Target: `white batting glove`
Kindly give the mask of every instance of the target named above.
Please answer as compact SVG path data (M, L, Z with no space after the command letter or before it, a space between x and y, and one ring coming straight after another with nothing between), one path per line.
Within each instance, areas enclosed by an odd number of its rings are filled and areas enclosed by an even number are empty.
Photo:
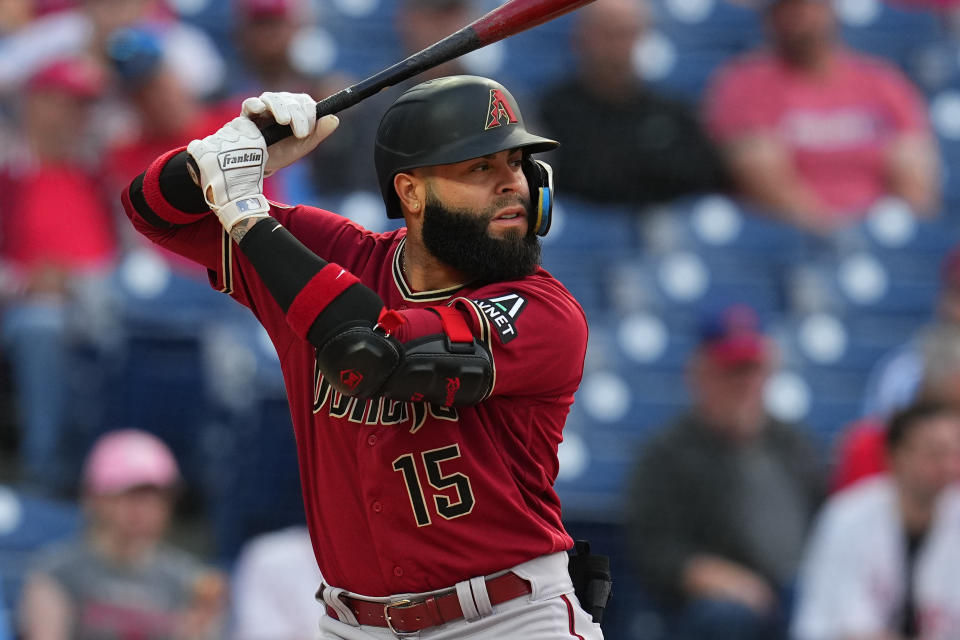
M307 94L301 93L297 94L285 92L264 92L258 97L247 98L242 104L241 115L249 117L268 115L278 124L290 126L294 135L284 139L270 146L270 152L265 174L269 176L305 156L336 129L340 120L334 115L323 116L318 123L316 116L316 102Z
M206 202L219 218L224 228L229 232L242 219L267 217L271 206L262 194L264 171L268 158L265 140L256 125L248 117L240 116L232 120L215 133L201 140L193 140L187 147L187 151L197 164L200 171L200 182Z

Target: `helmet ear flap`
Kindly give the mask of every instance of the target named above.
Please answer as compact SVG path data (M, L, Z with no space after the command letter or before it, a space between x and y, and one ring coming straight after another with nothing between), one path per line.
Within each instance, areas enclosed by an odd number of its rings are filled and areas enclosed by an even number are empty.
M532 226L535 233L540 236L545 236L550 229L552 218L553 194L553 176L552 167L545 162L526 156L523 161L522 167L528 182L531 198L534 204L534 218Z

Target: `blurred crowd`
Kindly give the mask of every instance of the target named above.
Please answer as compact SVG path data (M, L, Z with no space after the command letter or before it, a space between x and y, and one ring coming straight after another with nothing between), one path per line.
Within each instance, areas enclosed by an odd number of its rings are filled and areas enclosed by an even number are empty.
M101 405L126 375L103 373L123 360L130 336L198 330L213 336L199 364L213 372L206 381L228 409L249 408L243 385L261 384L256 368L218 329L245 323L219 305L205 274L144 243L122 224L119 193L159 154L210 133L238 113L242 99L266 90L304 92L320 99L361 79L349 62L322 64L326 49L316 33L335 9L355 14L364 3L300 0L217 0L204 22L185 0L0 0L0 359L3 400L0 512L0 638L233 638L285 640L314 637L321 608L312 598L319 581L306 532L295 518L263 518L247 530L188 538L182 549L169 542L182 519L209 524L225 503L244 502L243 483L210 476L231 466L196 464L197 451L213 449L225 457L258 446L225 429L201 433L188 429L209 418L185 397L159 397L164 405L183 405L164 429L122 421ZM805 424L774 415L767 402L771 380L784 355L760 311L735 300L696 308L694 339L682 361L687 406L641 438L620 495L621 517L610 523L624 544L613 571L638 587L613 593L620 611L650 607L657 625L607 627L608 638L664 640L947 640L960 638L960 496L960 250L930 255L925 266L938 288L923 324L894 337L901 345L873 363L858 418L836 426L826 446ZM563 50L571 63L530 86L510 84L530 104L528 126L563 143L548 155L569 224L578 213L572 203L589 203L639 226L683 198L720 194L757 219L782 225L803 242L828 245L865 221L878 202L896 202L920 228L954 217L944 186L953 168L939 146L926 97L911 74L894 61L845 44L831 0L715 0L755 16L757 36L720 60L693 98L664 91L644 76L660 7L641 0L596 0L563 22ZM310 157L264 183L269 198L334 208L376 191L372 142L380 114L406 83L342 113L342 127ZM396 0L369 14L367 36L388 41L398 58L420 50L493 8L480 0ZM906 9L930 13L952 43L956 20L950 3L917 3ZM183 282L179 293L140 308L120 294L125 286L148 298L171 282ZM483 62L457 59L426 74L485 73ZM516 53L493 75L507 83L527 61ZM355 207L341 213L385 228L384 216ZM577 242L565 242L566 259L579 260ZM259 336L246 329L239 339L247 349Z

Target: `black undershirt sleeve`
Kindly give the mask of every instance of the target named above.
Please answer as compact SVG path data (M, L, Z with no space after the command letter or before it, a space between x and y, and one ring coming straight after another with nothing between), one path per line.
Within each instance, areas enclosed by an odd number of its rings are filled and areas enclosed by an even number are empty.
M286 314L296 297L313 277L328 263L307 248L279 223L270 219L260 221L251 228L240 241L239 247L254 267L267 289ZM348 326L364 325L371 326L376 323L384 303L375 292L362 284L356 283L348 288L321 311L308 332L308 340L319 347L336 331Z

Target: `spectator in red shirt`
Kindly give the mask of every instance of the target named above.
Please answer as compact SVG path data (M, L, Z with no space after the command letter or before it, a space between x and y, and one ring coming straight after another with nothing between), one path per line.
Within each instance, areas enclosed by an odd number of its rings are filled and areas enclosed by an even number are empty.
M771 48L753 53L722 68L711 82L705 102L708 127L723 146L741 194L756 205L805 230L826 233L861 219L875 200L884 195L900 196L920 217L934 214L940 205L938 156L926 116L926 106L911 83L887 63L846 49L840 40L831 3L820 0L771 0L765 14Z
M66 384L70 369L67 362L67 342L71 329L69 319L82 319L86 328L99 327L108 305L102 304L103 280L116 260L116 233L107 197L97 177L97 165L90 159L86 128L87 108L104 86L103 70L85 59L69 59L54 62L33 75L26 85L21 104L22 139L5 149L11 154L0 162L0 249L6 270L4 293L6 298L1 332L11 368L22 435L22 464L26 477L42 488L56 489L58 469L56 452L64 425Z
M106 166L113 192L117 191L135 176L138 168L169 148L185 145L192 139L205 136L218 129L224 120L234 117L239 111L239 103L220 103L206 104L187 88L173 69L164 61L161 37L147 27L129 27L119 29L110 37L107 47L107 55L124 94L134 108L137 121L133 136L118 142L107 153Z

